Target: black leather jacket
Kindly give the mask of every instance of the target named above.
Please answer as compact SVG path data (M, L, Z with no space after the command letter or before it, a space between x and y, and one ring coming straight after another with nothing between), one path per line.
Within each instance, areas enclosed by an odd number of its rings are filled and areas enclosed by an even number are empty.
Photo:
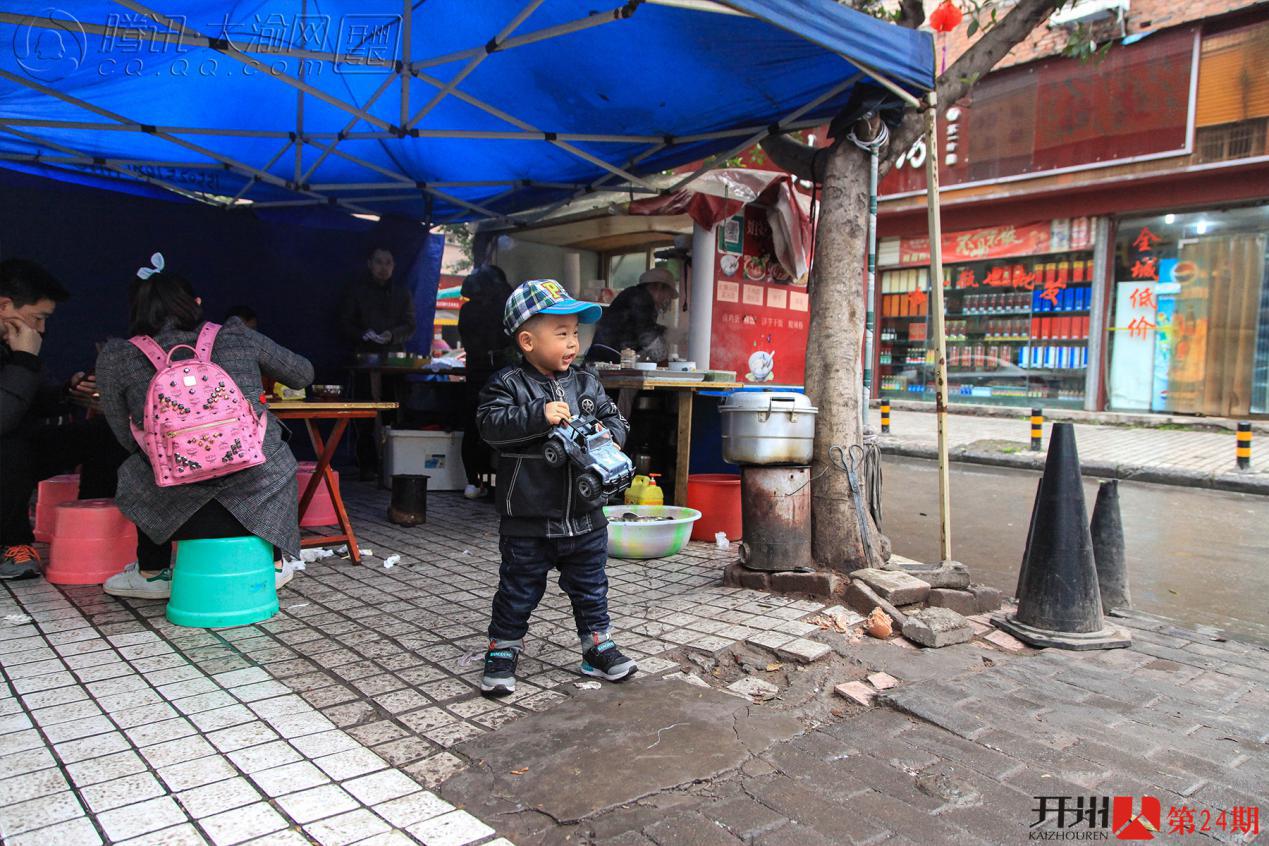
M477 417L482 438L498 452L498 507L502 517L500 533L505 536L559 538L580 536L607 526L601 509L593 509L579 501L573 490L575 477L572 467L551 468L542 457L542 442L552 428L544 416L547 402L566 401L574 414L587 413L601 421L611 432L617 445L624 445L629 426L594 374L576 368L549 378L526 363L499 371L489 380L481 394Z

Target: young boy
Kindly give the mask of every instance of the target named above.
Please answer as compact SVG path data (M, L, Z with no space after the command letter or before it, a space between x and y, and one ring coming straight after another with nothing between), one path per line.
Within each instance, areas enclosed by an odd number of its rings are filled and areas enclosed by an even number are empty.
M524 358L522 363L495 373L482 392L477 417L482 438L498 452L498 501L502 559L499 585L494 599L481 692L498 697L514 693L516 665L530 616L544 594L550 569L559 568L559 586L570 597L582 651L581 673L618 683L636 673L636 662L622 655L612 640L607 605L607 525L602 509L580 501L573 492L574 472L569 464L552 469L542 455L543 440L553 427L583 413L603 422L619 446L625 441L629 425L593 374L570 368L579 355L578 324L597 322L602 311L598 305L576 301L555 280L531 280L517 287L505 305L503 323Z

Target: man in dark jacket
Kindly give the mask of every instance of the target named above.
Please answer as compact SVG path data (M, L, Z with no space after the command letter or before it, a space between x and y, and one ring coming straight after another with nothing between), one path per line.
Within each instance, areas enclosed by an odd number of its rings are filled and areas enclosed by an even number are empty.
M587 359L593 361L619 361L621 349L634 349L641 359L647 361L663 361L670 356L664 341L665 327L658 323L659 316L667 311L674 299L679 296L672 275L663 268L652 268L640 276L638 285L621 292L607 309L598 326Z
M345 294L339 317L341 335L352 344L356 352L381 354L404 351L406 343L415 335L417 320L412 296L404 286L392 283L395 266L393 254L385 247L374 247L367 257L367 274L349 287ZM355 421L356 451L361 478L366 481L377 478L379 470L379 453L373 421ZM384 397L371 397L370 376L359 373L354 385L354 394L360 399L384 399Z
M582 652L581 673L611 681L623 681L636 671L636 662L622 655L612 640L607 601L607 525L602 508L575 494L575 471L569 462L553 468L544 457L543 444L554 427L581 415L593 417L609 429L616 444L624 443L629 426L594 374L571 368L579 353L577 323L597 320L600 307L572 299L555 280L531 280L518 287L506 304L503 323L524 356L523 364L500 371L486 384L478 414L482 436L499 451L498 492L502 560L489 631L490 640L481 686L483 694L498 696L514 693L516 665L531 614L543 596L550 570L559 569L559 586L570 598Z
M351 341L358 352L383 352L402 351L416 332L416 315L411 294L404 286L393 284L392 279L395 267L392 253L387 248L375 247L367 258L367 275L350 286L345 294L340 313L341 333L346 340Z
M17 579L38 576L40 563L28 514L29 501L38 481L82 465L80 492L82 498L113 497L117 469L125 454L100 419L81 423L61 423L69 393L92 397L96 389L94 378L78 372L65 386L46 385L43 365L39 357L46 323L60 303L68 298L68 292L51 274L33 262L12 258L0 263L0 578Z
M465 400L466 421L462 446L462 457L467 483L464 494L469 499L481 499L489 494L480 477L491 472L489 449L480 437L476 414L480 393L491 375L514 360L514 350L503 326L503 310L512 290L503 271L495 265L487 265L477 269L464 280L461 292L466 301L459 312L458 327L460 339L466 354Z

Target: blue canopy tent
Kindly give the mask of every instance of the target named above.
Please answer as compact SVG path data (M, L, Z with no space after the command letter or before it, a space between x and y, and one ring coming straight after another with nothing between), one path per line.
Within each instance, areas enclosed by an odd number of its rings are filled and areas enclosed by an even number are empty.
M330 206L358 214L403 215L432 225L484 219L525 226L592 192L620 190L634 195L658 193L646 177L698 161L702 171L775 133L822 125L859 96L874 93L914 106L934 102L935 63L931 34L897 27L827 0L386 0L242 0L231 4L196 0L81 0L53 10L42 0L15 0L0 15L0 38L15 48L0 56L0 163L58 178L139 182L226 207ZM942 279L937 207L937 159L929 155L932 279ZM935 335L943 362L941 290L934 286ZM933 108L926 110L927 144L935 140Z
M815 126L834 116L860 87L873 87L913 104L933 87L934 63L930 34L896 27L825 0L632 0L603 7L579 0L385 0L380 4L334 0L247 0L233 4L172 0L153 6L131 1L73 3L56 12L42 2L20 0L0 15L0 40L15 47L0 58L0 160L31 163L61 174L84 172L138 179L226 205L247 201L260 205L331 203L358 213L400 213L435 223L482 219L527 220L537 211L601 188L654 193L643 177L710 157L727 158L773 130Z

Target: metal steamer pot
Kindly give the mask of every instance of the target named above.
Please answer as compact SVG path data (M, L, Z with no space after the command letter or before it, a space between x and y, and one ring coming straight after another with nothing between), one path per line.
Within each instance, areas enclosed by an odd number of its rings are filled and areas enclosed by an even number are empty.
M723 457L727 463L746 465L809 465L812 460L817 409L804 394L791 392L741 392L730 394L720 407Z

